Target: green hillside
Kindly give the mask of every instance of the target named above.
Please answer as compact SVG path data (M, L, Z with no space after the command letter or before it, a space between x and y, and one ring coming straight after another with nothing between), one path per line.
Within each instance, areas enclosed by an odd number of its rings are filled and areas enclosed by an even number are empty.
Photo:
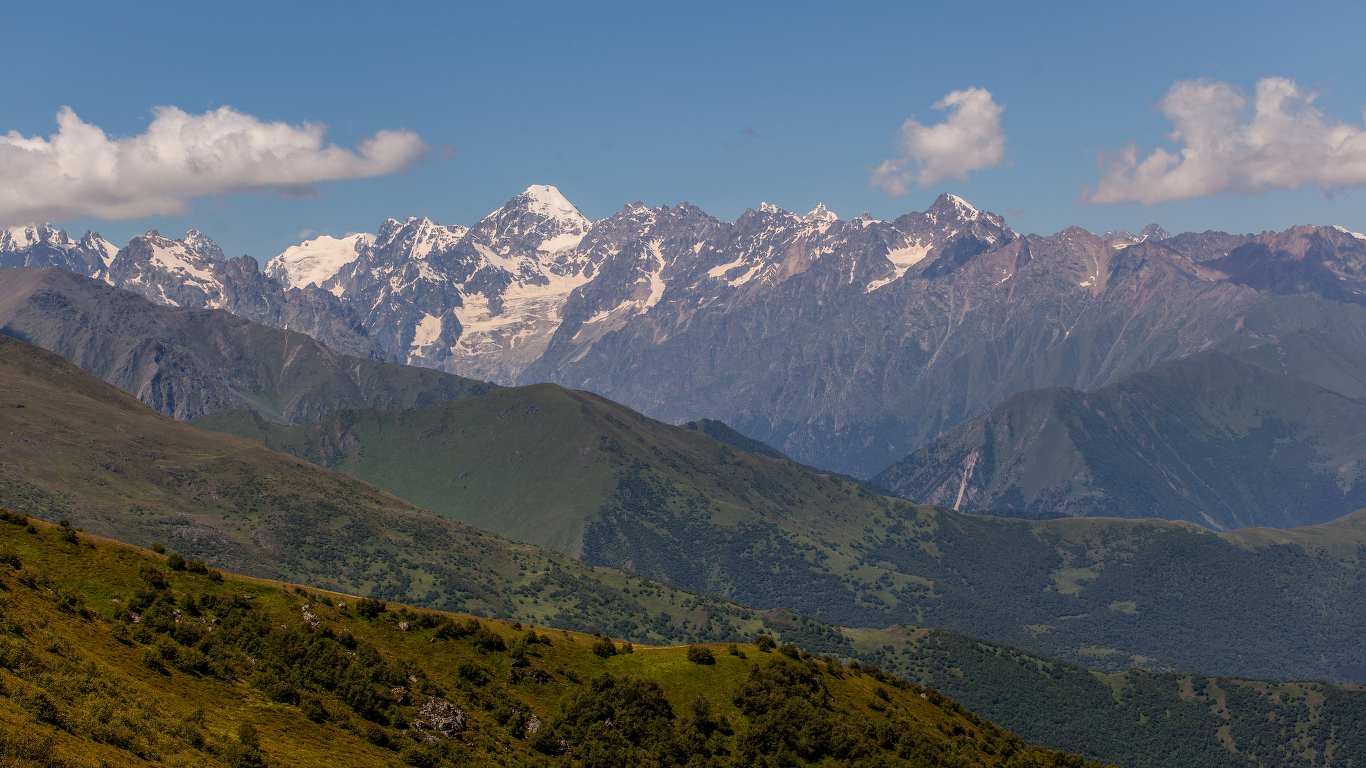
M1132 768L1276 766L1283 768L1366 765L1366 691L1361 684L1333 685L1318 681L1287 682L1233 677L1135 670L1106 675L1072 663L1052 659L940 629L895 628L858 641L859 646L879 644L875 651L860 653L922 685L934 687L978 713L1029 740L1043 740L1051 746Z
M1206 352L1160 365L1091 392L1059 387L1023 392L911 455L873 479L906 498L971 511L987 511L1031 517L1065 515L1186 520L1222 530L1251 526L1293 527L1325 522L1366 506L1366 405L1299 379L1217 352ZM1307 342L1269 344L1243 352L1270 366L1274 354L1291 371L1303 374L1313 365L1308 358L1331 358L1332 348L1306 346L1323 335L1299 334ZM1322 378L1351 382L1341 366L1316 368Z
M65 518L93 533L146 546L158 540L189 557L253 576L301 582L319 588L572 629L609 632L636 641L732 640L768 630L813 648L840 650L844 643L836 628L800 617L766 616L732 602L606 568L588 566L563 555L505 539L430 513L342 474L321 469L243 439L201 430L165 417L55 355L16 340L0 337L0 505L52 521Z
M434 370L346 355L329 348L305 334L251 322L223 311L157 305L134 293L60 269L9 268L0 272L0 333L53 351L169 416L186 419L225 408L248 408L282 424L308 421L344 407L406 408L486 392L497 386Z
M795 650L742 645L635 647L599 637L428 611L223 574L176 556L165 557L100 538L4 513L0 533L0 762L28 766L394 766L503 765L615 766L806 765L1081 766L1081 759L1031 746L931 690Z
M431 510L515 538L558 549L595 565L620 567L762 609L781 607L851 627L939 626L1114 672L1138 666L1266 677L1366 680L1366 595L1358 588L1366 568L1356 550L1366 539L1361 531L1326 539L1314 529L1287 531L1274 543L1252 545L1246 534L1223 537L1188 523L1072 518L1038 522L969 515L880 496L835 477L811 472L791 462L735 450L701 433L656 422L600 397L547 385L507 389L410 411L345 410L314 423L285 428L240 412L215 414L195 423L242 434L329 468L348 473Z

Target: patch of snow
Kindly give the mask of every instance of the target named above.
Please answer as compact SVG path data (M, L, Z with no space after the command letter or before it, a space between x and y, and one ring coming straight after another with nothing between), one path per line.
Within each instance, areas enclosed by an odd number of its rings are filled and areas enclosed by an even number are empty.
M977 209L958 196L949 193L949 199L966 219L975 219L981 214Z
M356 260L363 249L374 242L375 235L367 233L359 233L340 238L323 236L289 248L268 262L265 269L266 274L281 280L290 288L303 288L310 284L320 285L335 275L346 265Z
M548 239L542 242L537 248L538 251L542 251L553 254L564 250L568 250L577 247L586 233L569 233L567 232Z
M1089 287L1095 285L1095 277L1088 277L1086 280L1078 283L1079 287Z
M726 272L740 266L744 263L745 258L742 256L735 261L717 266L710 269L707 273L711 278L722 278Z
M761 264L755 264L743 275L735 279L728 282L729 287L737 287L747 283L753 279L759 271L763 265Z
M95 246L101 252L101 258L105 267L108 268L119 251L117 247L100 237L96 239Z
M193 252L184 245L177 243L170 247L166 247L153 243L153 255L150 261L154 265L170 272L179 272L192 277L201 284L215 284L216 280L211 272L195 265L189 257Z
M441 318L425 312L422 321L416 326L414 338L409 349L416 351L433 344L438 338L442 329Z
M1366 234L1350 231L1343 227L1338 225L1334 225L1334 228L1357 239L1366 240Z
M926 244L922 245L919 240L902 248L892 250L888 252L887 259L893 264L894 270L892 277L871 281L865 289L864 293L870 293L902 277L909 268L923 260L930 250L930 245Z

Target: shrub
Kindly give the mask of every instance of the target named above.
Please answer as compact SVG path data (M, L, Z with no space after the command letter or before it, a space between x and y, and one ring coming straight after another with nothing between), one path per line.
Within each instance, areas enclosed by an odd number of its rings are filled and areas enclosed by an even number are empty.
M387 603L383 601L367 598L362 598L357 605L356 611L363 617L369 619L374 619L387 610Z
M157 554L164 554L166 550L164 545L159 541L154 540L151 545L151 550Z
M183 556L177 553L172 553L167 560L167 564L170 569L174 571L183 571L187 570L187 564Z
M781 654L793 660L798 660L800 656L800 653L798 649L794 644L789 643L783 645L778 649Z
M154 590L165 590L169 585L166 575L161 569L151 564L143 565L139 571L139 575L147 586Z
M63 527L59 529L59 536L62 541L73 544L78 543L79 539L76 531L68 527Z
M400 752L399 757L403 762L416 768L435 768L441 764L442 760L441 756L426 745L413 744L406 747Z
M488 677L482 668L471 662L467 660L460 662L456 670L459 677L473 685L478 686L482 686L488 681Z
M56 705L48 696L46 692L40 689L35 689L27 692L19 697L19 703L21 707L40 720L61 726L63 718L60 711Z
M617 654L618 650L615 644L608 638L599 638L592 644L591 649L593 653L600 657L605 659Z
M485 626L480 626L473 636L473 643L476 648L484 652L502 651L507 649L506 644L502 637Z
M165 664L157 650L153 648L145 648L141 656L141 663L146 667L156 672L165 672ZM146 628L139 628L145 630Z
M769 652L778 646L772 637L764 634L759 634L754 637L753 641L760 652Z
M329 719L330 714L323 701L319 696L311 693L305 693L300 696L298 705L301 711L306 717L315 722L323 722Z
M710 649L690 644L687 648L687 660L693 663L707 665L715 664L715 659Z
M390 748L392 744L389 732L380 726L372 723L366 723L361 729L359 735L368 742L376 746L383 748Z
M21 568L21 561L17 552L9 547L4 545L0 545L0 562L11 566L16 569Z

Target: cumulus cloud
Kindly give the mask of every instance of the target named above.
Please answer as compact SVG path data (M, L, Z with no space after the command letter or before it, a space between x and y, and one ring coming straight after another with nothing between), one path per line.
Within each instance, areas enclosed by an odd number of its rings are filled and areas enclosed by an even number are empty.
M1239 89L1224 82L1197 80L1175 82L1158 107L1174 126L1166 138L1182 145L1178 155L1158 147L1145 157L1136 141L1099 164L1103 177L1094 192L1084 187L1079 200L1084 203L1141 202L1148 204L1207 196L1221 193L1260 194L1274 188L1294 189L1303 185L1320 186L1327 194L1336 189L1366 185L1366 132L1359 126L1337 123L1312 106L1317 94L1300 89L1292 79L1270 77L1258 81L1252 102Z
M967 181L969 171L999 166L1004 156L1006 137L1001 129L1000 118L1004 106L995 103L990 92L980 87L952 92L933 105L934 109L949 110L946 121L927 127L912 117L902 124L898 141L905 154L898 158L885 160L872 171L870 184L881 188L893 197L908 194L912 182L928 188L949 177Z
M100 127L83 122L68 106L57 113L58 132L48 137L25 137L14 131L0 138L0 225L56 221L87 215L112 219L188 213L190 197L270 188L289 197L315 194L314 183L385 175L405 171L431 150L414 131L382 131L360 142L354 151L324 144L325 126L313 123L296 126L281 122L265 123L225 106L201 115L192 115L174 107L158 107L145 134L111 140Z

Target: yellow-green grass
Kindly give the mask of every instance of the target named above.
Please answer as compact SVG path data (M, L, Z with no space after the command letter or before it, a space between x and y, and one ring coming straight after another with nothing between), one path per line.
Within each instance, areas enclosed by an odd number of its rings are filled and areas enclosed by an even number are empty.
M361 617L356 597L234 575L170 570L167 558L132 546L32 520L32 532L13 522L0 522L0 610L0 758L36 757L35 765L243 765L242 724L254 726L264 759L276 766L396 766L414 758L417 742L389 725L367 723L323 690L329 721L309 720L300 706L271 699L255 668L232 656L222 669L182 671L169 661L161 671L145 665L151 649L173 645L168 635L137 641L138 626L118 617L147 583L142 571L151 565L170 579L161 599L209 605L247 596L248 614L265 617L282 637L314 637L325 629L372 646L383 663L416 671L409 704L390 708L406 722L416 716L423 689L451 701L469 717L460 745L446 748L445 760L490 765L521 765L541 759L519 727L504 726L497 715L516 708L554 726L564 702L601 673L657 681L672 709L683 719L697 699L707 700L741 740L751 723L736 705L736 695L757 668L774 663L799 665L817 678L832 718L859 733L870 720L939 755L951 765L1052 765L1059 754L1031 748L929 690L823 661L797 661L743 642L731 656L728 644L709 644L714 664L689 662L687 646L642 646L604 658L593 650L599 637L536 627L551 642L526 646L528 665L513 665L514 652L531 626L501 621L481 622L510 648L483 652L465 639L440 639L421 619L433 613L393 604L372 618ZM477 664L489 677L482 686L461 682L461 665ZM543 683L508 681L512 669L533 669L547 675ZM379 726L398 748L379 747L363 735ZM309 630L301 609L306 605L320 625ZM891 752L883 755L891 765L913 764Z

